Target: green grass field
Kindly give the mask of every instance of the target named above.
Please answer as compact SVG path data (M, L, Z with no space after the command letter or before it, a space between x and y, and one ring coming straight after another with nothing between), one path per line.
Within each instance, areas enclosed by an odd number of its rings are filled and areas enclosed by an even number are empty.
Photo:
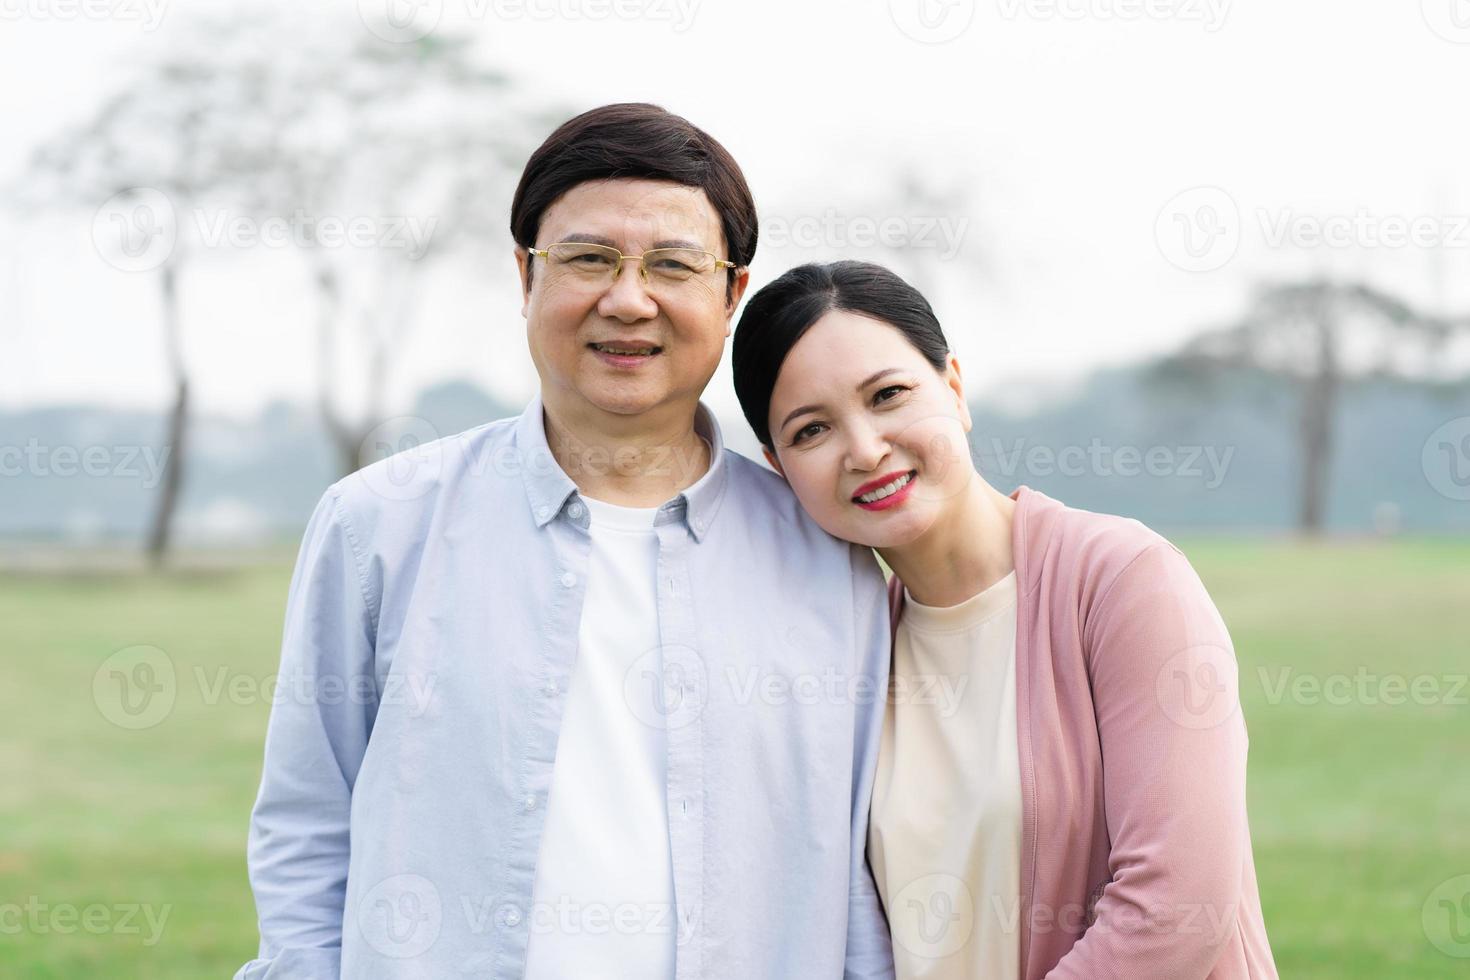
M1 655L6 678L0 689L0 978L100 977L197 978L229 976L256 948L254 912L245 872L244 845L270 703L254 687L275 672L289 565L244 570L142 577L0 577ZM1230 624L1240 660L1242 698L1251 735L1251 824L1267 924L1281 974L1291 978L1432 978L1470 975L1470 937L1470 914L1456 923L1457 876L1470 874L1470 690L1455 685L1470 669L1470 542L1329 543L1309 548L1284 542L1182 541ZM152 728L125 730L106 718L93 691L94 674L113 652L139 644L166 650L176 669L177 693L171 712Z

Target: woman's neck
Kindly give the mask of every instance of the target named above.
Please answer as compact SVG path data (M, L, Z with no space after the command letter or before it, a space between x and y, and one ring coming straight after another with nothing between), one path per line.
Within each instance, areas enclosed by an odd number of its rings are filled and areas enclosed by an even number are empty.
M922 536L903 547L877 550L916 601L924 605L940 607L957 605L1003 578L1014 569L1012 530L1015 501L993 488L976 472L963 493Z

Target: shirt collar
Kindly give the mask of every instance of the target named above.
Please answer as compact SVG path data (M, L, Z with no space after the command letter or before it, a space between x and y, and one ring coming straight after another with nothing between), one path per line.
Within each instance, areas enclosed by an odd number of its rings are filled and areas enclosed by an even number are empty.
M544 404L538 391L518 419L514 429L515 448L532 515L538 528L542 528L559 515L577 490L576 484L563 470L550 450L545 433ZM713 521L728 482L728 470L720 427L713 413L702 400L696 406L694 430L710 444L710 466L700 479L663 504L655 521L655 525L681 519L697 541L702 541ZM586 520L586 508L581 506L579 523Z

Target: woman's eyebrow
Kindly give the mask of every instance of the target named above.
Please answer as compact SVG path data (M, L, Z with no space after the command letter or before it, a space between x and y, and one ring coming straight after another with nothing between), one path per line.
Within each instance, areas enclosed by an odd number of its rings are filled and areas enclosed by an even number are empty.
M876 372L858 384L855 390L860 391L877 381L891 374L899 372L903 369L896 367L890 367ZM793 410L780 424L779 429L784 429L792 420L801 415L818 411L824 406L817 404L809 404Z

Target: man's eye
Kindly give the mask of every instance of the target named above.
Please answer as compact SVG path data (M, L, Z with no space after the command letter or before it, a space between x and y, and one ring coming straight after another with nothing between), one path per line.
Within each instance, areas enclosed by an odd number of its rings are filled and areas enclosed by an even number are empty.
M608 256L596 253L585 253L573 256L567 260L570 264L591 265L607 265L611 264L611 260Z

